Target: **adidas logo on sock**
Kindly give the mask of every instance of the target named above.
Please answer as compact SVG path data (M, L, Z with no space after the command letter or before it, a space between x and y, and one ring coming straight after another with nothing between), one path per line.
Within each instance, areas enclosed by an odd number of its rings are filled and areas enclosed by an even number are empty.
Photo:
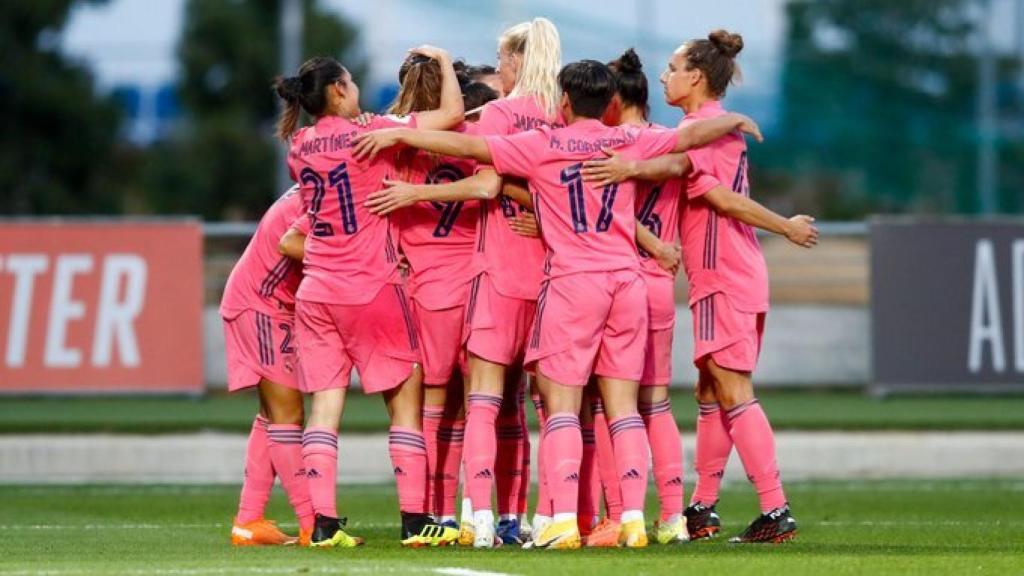
M710 475L711 477L720 479L723 478L724 474L724 470L720 470L715 472Z
M294 477L299 477L308 476L307 472L305 468L301 468L295 473Z
M579 479L579 478L578 474L574 472L568 476L564 479L565 481L570 482L578 483Z
M745 475L750 483L754 483L755 481L755 479L753 475L749 474Z
M631 469L622 476L622 480L636 480L640 479L640 473L635 469Z
M476 474L474 478L477 479L492 479L493 475L490 469L484 469Z
M682 484L682 480L681 478L677 476L669 480L664 484L667 486L681 486Z
M396 466L393 471L394 475L399 476L403 476L407 475L405 473L400 467Z
M317 479L321 477L320 473L315 469L309 469L306 475L308 479Z

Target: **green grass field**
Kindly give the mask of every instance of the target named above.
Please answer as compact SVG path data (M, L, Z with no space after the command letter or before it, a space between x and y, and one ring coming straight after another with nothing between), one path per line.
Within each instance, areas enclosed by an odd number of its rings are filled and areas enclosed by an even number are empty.
M877 399L852 391L763 391L758 395L777 430L1024 430L1024 396L989 397L979 396L905 396ZM173 397L56 397L30 398L8 397L0 399L0 433L29 432L105 432L154 433L204 430L247 431L256 406L255 396L249 394L229 395L214 394L201 398ZM387 429L387 417L379 397L349 394L343 429L352 432L379 432ZM692 396L686 391L675 391L673 397L674 411L683 429L693 430L696 409Z
M526 575L617 574L632 576L648 574L786 574L1018 574L1024 572L1024 519L1020 514L1024 483L1017 481L909 482L791 483L787 492L801 527L797 541L779 546L735 547L720 540L669 547L653 545L645 550L527 551L509 547L496 550L448 549L402 550L397 544L396 504L391 486L339 487L339 508L350 517L351 532L369 538L364 549L328 551L290 548L234 549L226 543L237 494L236 487L126 486L66 487L0 487L0 573L13 575L146 574L164 575L340 573L443 574L469 576L483 572ZM755 498L746 485L726 488L720 508L727 536L740 529L755 513ZM269 516L291 520L283 496L275 493ZM281 522L286 529L294 531L294 522Z

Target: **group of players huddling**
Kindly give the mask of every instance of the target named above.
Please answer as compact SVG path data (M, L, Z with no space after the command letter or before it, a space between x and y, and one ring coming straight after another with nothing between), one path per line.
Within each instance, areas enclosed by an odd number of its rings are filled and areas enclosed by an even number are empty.
M277 78L274 88L285 104L278 132L290 145L288 165L297 184L270 208L228 281L222 305L231 390L257 386L261 407L249 439L244 483L231 538L234 545L293 544L317 547L360 546L336 510L337 435L353 367L366 394L381 394L391 420L388 446L397 487L403 546L522 544L532 548L643 547L649 542L643 513L650 457L661 510L653 533L660 544L713 537L721 527L715 509L723 469L734 445L760 500L761 514L733 542L782 542L797 531L778 474L772 430L753 393L751 377L758 357L768 304L767 270L753 228L767 229L809 249L818 237L810 217L783 218L750 199L744 132L761 138L752 120L724 110L720 102L735 74L742 37L721 30L679 46L661 76L666 102L686 112L677 130L648 122L648 85L634 50L607 64L587 59L561 67L559 35L551 21L540 18L508 28L498 41L498 67L467 66L429 45L411 51L399 70L400 92L386 117L361 113L358 87L340 62L321 56L305 62L294 77ZM684 510L682 444L669 402L675 276L681 263L687 275L697 368L696 489ZM530 453L524 406L527 379L541 426L536 511L527 523ZM279 478L300 523L299 537L288 537L262 516L275 477ZM464 498L460 522L455 519L460 476ZM304 414L303 394L312 394L311 410ZM298 129L302 110L314 120Z

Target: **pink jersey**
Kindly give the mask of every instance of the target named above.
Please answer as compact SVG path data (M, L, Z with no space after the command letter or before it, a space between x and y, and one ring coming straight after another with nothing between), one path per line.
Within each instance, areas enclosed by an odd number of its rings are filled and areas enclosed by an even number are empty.
M662 241L667 244L677 244L679 237L680 203L683 183L682 179L672 179L662 182L637 181L636 219ZM672 274L665 270L644 250L640 248L639 252L643 271L649 274L672 278ZM651 124L652 129L668 129L663 126Z
M279 253L278 248L281 238L287 231L303 214L303 204L297 185L287 192L273 204L263 216L253 236L228 278L220 308L221 317L233 319L246 310L253 310L270 315L278 314L282 310L293 311L296 291L302 277L300 264Z
M397 228L389 218L373 215L363 206L368 195L379 190L384 179L395 174L394 164L396 149L386 151L371 162L355 159L352 154L352 140L361 133L388 127L407 125L386 117L375 117L366 128L338 116L324 116L313 126L300 129L293 138L287 161L292 175L300 184L303 201L309 212L311 231L305 242L304 277L298 291L298 298L313 302L350 305L370 303L385 284L401 282L398 269Z
M474 257L476 250L476 229L480 211L478 201L459 202L422 202L396 212L395 219L399 227L401 249L409 261L411 273L409 279L410 296L420 305L429 310L440 310L466 303L469 284L478 271ZM461 180L473 174L476 162L408 150L399 155L398 179L416 184L437 184Z
M523 237L512 231L507 221L527 209L503 195L496 199L483 202L480 222L478 228L478 258L480 268L488 273L497 292L505 296L523 299L536 300L542 279L545 250L540 239ZM480 119L471 132L481 136L502 136L516 134L549 125L544 112L531 95L488 102L482 111Z
M636 184L630 181L598 188L584 181L580 172L583 161L602 156L601 147L615 147L626 158L645 159L672 152L678 138L677 132L668 130L642 129L632 126L609 127L594 119L583 119L563 128L542 128L513 136L486 138L496 170L501 174L527 178L534 201L535 210L548 251L545 273L551 278L581 272L606 272L627 269L640 269L635 239L636 223L634 207Z
M735 131L705 147L686 152L694 168L686 179L687 200L683 212L681 230L685 266L690 286L689 305L713 293L724 292L736 308L745 312L766 312L769 307L769 288L766 264L753 228L735 219L719 214L701 197L715 186L724 186L749 198L750 192L747 173L747 150L744 137ZM719 101L708 101L697 111L687 114L682 123L719 116L725 113Z

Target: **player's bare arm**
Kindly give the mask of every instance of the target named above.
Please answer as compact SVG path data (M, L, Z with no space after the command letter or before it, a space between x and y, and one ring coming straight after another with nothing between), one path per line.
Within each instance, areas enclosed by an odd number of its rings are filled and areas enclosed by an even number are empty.
M283 255L294 260L301 262L304 257L304 246L306 235L300 231L294 228L290 228L282 237L278 246L278 251Z
M453 128L461 123L464 118L464 104L452 58L446 50L430 45L424 45L411 50L412 53L421 55L437 61L442 71L442 85L440 99L440 105L437 109L416 113L416 125L418 129L427 130L445 130Z
M582 172L585 181L592 182L596 185L603 186L631 179L659 182L684 176L691 170L692 165L685 153L675 153L644 160L625 158L610 148L602 148L607 158L585 162Z
M679 246L663 242L658 237L639 221L636 221L636 239L638 246L652 256L661 268L673 274L677 272L681 263L681 249Z
M424 201L448 202L452 201L483 200L495 198L501 189L501 178L494 171L486 170L473 176L453 182L441 184L412 184L402 181L384 180L384 188L369 195L364 205L374 214L385 215L402 208Z
M521 236L526 237L536 238L540 237L540 230L534 213L530 212L521 212L508 221L509 226L512 231Z
M818 243L819 230L813 224L815 218L805 215L798 215L788 219L770 210L752 199L732 191L723 186L717 186L703 195L704 199L718 212L734 218L755 227L784 236L794 244L810 249Z
M365 133L360 135L354 140L355 144L353 152L358 159L371 161L383 150L399 144L447 156L475 159L488 164L492 161L490 153L484 138L445 131L409 129L405 128L390 128Z
M729 112L716 117L686 124L677 130L679 137L674 151L679 152L708 145L718 139L736 130L752 136L759 143L763 142L763 137L757 124L750 118L744 114Z
M533 210L533 199L524 181L516 179L503 179L501 193L528 209Z

